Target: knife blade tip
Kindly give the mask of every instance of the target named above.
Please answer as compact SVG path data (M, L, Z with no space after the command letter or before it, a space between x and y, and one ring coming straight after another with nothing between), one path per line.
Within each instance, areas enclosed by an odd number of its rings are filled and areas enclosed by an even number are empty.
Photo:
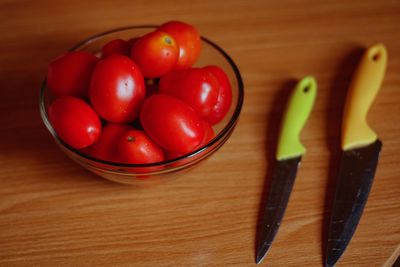
M262 263L261 262L269 250L270 246L264 246L260 248L259 248L257 252L256 259L256 264Z
M262 261L265 255L259 256L261 255L257 255L256 262L256 264L260 264Z

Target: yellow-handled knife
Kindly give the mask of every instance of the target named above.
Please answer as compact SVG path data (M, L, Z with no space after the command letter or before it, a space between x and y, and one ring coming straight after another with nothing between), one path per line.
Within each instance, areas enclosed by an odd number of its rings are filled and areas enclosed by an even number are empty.
M353 76L346 98L342 123L342 153L340 165L339 174L334 203L332 211L327 244L327 251L326 266L334 266L342 255L350 241L356 229L360 219L370 191L375 174L376 169L382 144L377 135L367 124L366 117L369 109L383 81L387 63L387 52L384 44L377 44L370 47L365 51Z

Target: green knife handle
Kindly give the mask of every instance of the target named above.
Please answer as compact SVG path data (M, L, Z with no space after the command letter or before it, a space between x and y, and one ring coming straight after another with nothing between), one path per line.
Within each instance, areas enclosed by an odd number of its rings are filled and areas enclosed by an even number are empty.
M347 150L359 147L373 143L377 139L377 135L369 126L366 121L366 117L369 109L382 83L386 68L387 62L387 52L385 46L382 44L377 44L368 48L363 55L351 80L345 103L342 124L342 150Z
M286 107L283 117L283 122L281 126L278 143L276 158L279 160L291 158L303 155L306 151L305 147L300 143L299 136L301 131L308 118L313 106L316 97L317 85L315 80L312 76L308 76L300 80L292 92Z

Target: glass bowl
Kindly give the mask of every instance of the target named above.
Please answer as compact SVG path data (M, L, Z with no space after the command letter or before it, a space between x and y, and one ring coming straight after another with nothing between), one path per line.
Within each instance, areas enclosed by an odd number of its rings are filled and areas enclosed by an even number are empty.
M148 164L124 164L105 161L91 157L73 148L63 141L56 133L49 121L48 116L48 107L56 97L51 92L46 85L46 78L43 82L40 93L40 110L42 119L45 125L62 151L75 161L90 171L106 179L121 183L137 185L147 185L157 183L168 178L175 178L185 173L209 157L221 147L228 139L232 133L238 121L243 102L244 94L243 82L239 70L229 55L218 46L206 38L202 37L202 50L199 58L194 67L202 67L208 65L216 65L222 68L226 73L230 81L232 88L232 104L228 113L221 122L213 126L215 138L207 144L191 153L172 160ZM130 26L111 30L94 36L87 39L74 46L70 51L75 50L87 51L99 56L102 47L108 42L114 39L122 39L127 40L134 37L139 37L156 29L156 26Z

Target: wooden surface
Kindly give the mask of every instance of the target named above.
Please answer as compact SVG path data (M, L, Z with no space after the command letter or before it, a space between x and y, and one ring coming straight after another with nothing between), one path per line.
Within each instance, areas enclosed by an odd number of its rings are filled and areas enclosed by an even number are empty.
M265 186L270 183L278 124L288 93L295 81L305 75L315 75L319 88L315 107L300 137L309 151L303 158L284 218L271 250L261 264L271 266L323 266L327 233L339 157L339 127L344 98L351 75L364 47L377 42L385 42L389 53L388 69L381 91L371 107L368 120L384 144L375 179L364 213L353 239L337 266L382 266L392 255L400 242L400 30L400 4L398 0L364 1L157 1L21 1L1 0L0 5L0 100L0 266L52 266L221 266L225 265L250 266L255 265L255 244ZM212 158L184 177L153 187L137 188L110 182L99 178L79 166L62 154L41 122L38 106L38 93L48 62L85 38L112 28L129 25L159 24L172 19L185 21L194 25L200 33L223 47L232 57L240 69L245 85L245 101L239 123L231 138Z

